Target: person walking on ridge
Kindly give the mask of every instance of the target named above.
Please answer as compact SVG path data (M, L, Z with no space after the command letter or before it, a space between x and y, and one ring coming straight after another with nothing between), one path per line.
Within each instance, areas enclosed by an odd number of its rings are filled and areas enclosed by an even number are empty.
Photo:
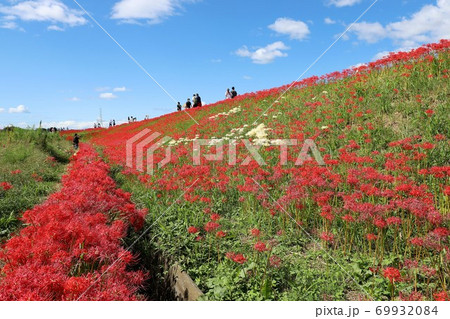
M74 149L77 150L78 150L79 146L79 137L77 133L74 136L73 143Z
M180 102L178 102L177 107L177 111L181 111L182 110L182 106Z

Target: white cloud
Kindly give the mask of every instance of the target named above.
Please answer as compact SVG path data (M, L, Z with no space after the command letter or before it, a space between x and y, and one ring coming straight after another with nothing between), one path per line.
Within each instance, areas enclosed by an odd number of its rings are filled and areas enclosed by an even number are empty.
M76 97L73 97L69 99L69 101L76 102L80 101L80 98Z
M352 32L356 33L358 39L366 41L369 43L374 43L379 41L387 36L387 31L379 22L373 23L362 22L354 24L351 30Z
M6 110L4 108L0 108L0 113L2 113Z
M52 25L48 27L47 30L52 31L65 31L64 29L56 25Z
M324 19L324 23L327 24L335 24L336 22L337 21L330 19L332 18L327 17Z
M338 7L352 6L356 4L361 2L361 0L329 0L328 4Z
M372 61L375 61L383 58L388 56L391 52L392 51L384 51L377 53L372 59Z
M15 108L9 108L9 113L29 113L29 112L28 108L23 105L20 105Z
M4 21L0 26L0 28L6 29L13 30L17 29L21 31L26 31L23 28L19 27L17 23L13 21Z
M281 52L284 50L288 50L289 48L283 42L280 41L270 44L263 48L260 48L250 52L246 45L236 51L236 55L243 57L248 57L252 59L253 63L260 64L267 64L273 62L275 58L280 57L287 57L287 53Z
M102 93L98 96L102 99L109 100L115 99L118 97L112 93Z
M110 87L99 87L95 89L97 92L102 92L110 90Z
M417 46L422 43L435 42L441 39L446 39L450 38L450 0L437 0L435 5L425 5L418 11L408 18L404 17L401 21L390 23L383 27L380 23L370 23L364 22L355 24L351 31L356 34L359 39L372 43L379 41L385 38L391 39L395 45L409 48Z
M193 3L199 0L154 0L150 1L146 0L121 0L115 4L112 10L111 18L122 20L123 22L134 23L138 20L143 19L152 24L159 23L166 18L177 14L178 10L182 8L182 3Z
M435 5L427 5L417 12L413 14L410 19L403 18L402 21L391 23L387 26L388 31L391 37L398 43L404 46L413 46L419 43L436 41L445 38L450 38L450 0L438 0Z
M41 123L43 128L48 128L52 127L61 128L78 129L82 129L93 128L94 122L95 121L87 122L79 122L71 120L66 120L68 121L61 121L45 122Z
M223 61L220 59L212 59L211 62L214 63L220 63Z
M245 75L244 74L243 79L248 80L252 80L252 77L247 75Z
M278 18L273 25L269 25L269 29L281 34L289 35L291 39L302 40L306 38L310 33L310 31L306 23L287 18Z
M348 34L348 32L346 33L339 33L334 35L335 40L336 39L340 37L342 37L340 38L344 41L348 41L350 38L350 36Z
M0 5L0 13L5 15L4 19L11 21L13 20L32 21L58 23L62 23L71 26L77 26L86 24L87 20L83 16L83 12L69 8L61 0L35 0L31 1L12 1L10 6Z
M127 88L125 87L117 87L112 90L115 92L123 92L127 91Z

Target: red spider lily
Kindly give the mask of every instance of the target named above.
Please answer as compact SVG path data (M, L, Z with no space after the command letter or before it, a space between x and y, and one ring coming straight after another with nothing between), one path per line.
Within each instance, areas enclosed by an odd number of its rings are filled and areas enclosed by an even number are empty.
M226 236L227 235L226 233L222 231L218 231L216 234L217 239L218 238L222 238Z
M403 267L406 269L417 269L419 265L418 262L418 261L407 259L404 262Z
M420 247L424 245L424 240L422 238L414 237L416 238L411 238L409 241L411 245L415 246L419 246Z
M397 226L401 224L402 222L401 218L394 216L387 218L386 221L388 225L397 225Z
M441 291L443 292L435 293L434 292L433 297L435 301L450 301L450 298L447 292L445 291Z
M18 170L12 171L11 170L11 175L17 175L22 173L22 172L19 168Z
M212 214L210 217L212 221L216 221L220 220L221 216L218 214Z
M265 243L260 241L256 243L253 248L257 251L259 252L263 252L268 250L268 249Z
M426 217L429 222L434 225L439 225L443 222L443 218L441 214L437 211L435 210L429 211Z
M378 236L372 233L370 233L366 235L367 240L372 241L376 240L378 237Z
M12 188L14 187L9 183L7 182L1 182L0 185L0 189L4 189L2 190L7 191L11 189Z
M383 270L383 276L388 279L389 279L391 283L401 281L401 276L400 271L396 268L390 267L388 267Z
M399 299L402 301L422 301L423 299L423 294L417 291L413 291L410 293L409 294L400 292L399 295Z
M426 275L424 276L431 277L435 276L437 272L436 269L428 267L429 266L423 265L422 264L421 271Z
M375 226L381 229L386 227L387 226L387 222L384 219L380 218L376 218L373 223L374 223Z
M450 235L450 230L446 228L442 227L440 227L435 229L431 232L441 238L444 238Z
M246 262L248 260L241 254L237 254L233 257L233 261L239 264L242 264Z
M226 252L226 257L239 264L242 264L246 262L248 260L241 254L236 254L232 252L228 252L227 254Z
M130 201L130 195L116 188L114 181L108 176L109 167L98 159L98 155L86 144L72 160L68 175L63 177L62 189L48 198L44 203L23 214L23 221L27 226L5 244L0 254L0 259L4 262L1 270L2 276L0 280L0 300L92 300L134 300L139 299L135 294L147 275L139 271L128 271L129 266L133 263L135 258L119 244L125 236L129 224L137 228L142 226L146 211L138 210Z
M256 228L252 228L254 229L250 229L252 230L250 231L252 236L257 237L259 237L261 232L260 231L260 230Z
M271 267L278 268L281 266L281 262L282 262L281 258L275 255L272 255L269 259L269 263Z
M321 239L327 242L333 242L334 238L334 234L327 232L322 232L320 236Z
M199 229L193 226L190 226L188 229L188 233L193 234L195 234L199 232Z
M220 227L220 224L213 222L207 222L205 226L204 227L205 231L210 233L211 232L215 231L216 229Z
M443 191L443 192L446 196L450 196L450 186L446 186Z
M344 216L343 215L342 220L343 220L348 223L351 223L355 221L354 217L352 215L348 214Z
M431 109L429 109L424 112L428 115L427 116L431 117L434 113L435 112Z

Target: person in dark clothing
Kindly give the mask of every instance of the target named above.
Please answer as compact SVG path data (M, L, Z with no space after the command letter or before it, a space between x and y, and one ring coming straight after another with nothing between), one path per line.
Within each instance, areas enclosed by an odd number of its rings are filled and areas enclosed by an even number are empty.
M75 134L74 137L73 141L73 145L75 150L78 150L79 146L79 138L78 134Z
M177 107L177 111L181 111L182 110L182 106L180 102L178 102Z
M237 93L234 87L232 87L231 93L231 97L234 98L237 96Z
M198 106L198 100L196 94L193 94L192 102L193 106L193 108L199 107Z
M186 110L187 109L190 109L192 105L192 104L189 98L188 99L185 105Z
M198 107L202 107L202 102L201 98L197 92L196 96L197 100L197 105Z

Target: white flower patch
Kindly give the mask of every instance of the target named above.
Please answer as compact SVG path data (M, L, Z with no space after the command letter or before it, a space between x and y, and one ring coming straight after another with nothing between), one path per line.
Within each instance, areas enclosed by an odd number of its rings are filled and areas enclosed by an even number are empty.
M241 107L239 106L232 109L228 112L219 113L214 116L209 117L210 120L213 120L219 117L223 116L227 116L241 112Z
M275 140L271 140L270 144L272 145L281 146L279 145L284 145L286 144L285 140L277 139Z
M260 124L260 125L246 133L246 136L249 137L253 137L257 139L263 139L267 138L268 134L266 133L271 129L266 128L265 124L263 123Z

